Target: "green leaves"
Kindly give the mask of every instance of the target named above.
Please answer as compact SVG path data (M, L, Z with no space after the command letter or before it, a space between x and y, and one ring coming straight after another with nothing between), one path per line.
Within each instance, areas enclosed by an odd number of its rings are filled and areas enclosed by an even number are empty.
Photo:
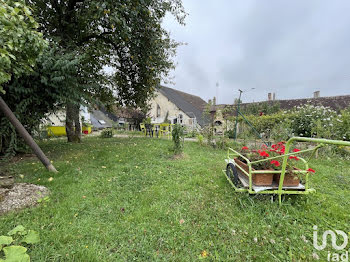
M39 234L33 230L27 230L21 225L19 225L7 233L10 236L0 236L0 251L3 251L5 259L0 258L0 262L2 261L11 262L25 262L30 261L30 256L26 253L28 249L18 244L23 243L28 244L34 244L39 242L40 240Z
M38 25L31 16L29 8L25 6L24 1L20 1L16 2L8 0L1 0L0 17L0 33L1 37L0 41L1 51L0 56L0 93L4 93L4 89L1 85L5 83L10 79L12 75L20 75L26 73L31 70L32 62L41 52L46 45L46 41L42 37L40 33L36 31Z
M13 242L13 238L8 236L0 236L0 252L2 249L3 245L9 245Z
M77 77L80 83L93 80L94 85L89 85L84 91L91 103L91 97L96 97L102 102L141 107L145 107L147 102L161 81L168 77L169 71L175 67L172 60L178 44L169 38L169 34L162 27L162 21L167 12L173 14L178 22L182 25L185 14L180 0L170 1L157 0L145 1L132 1L108 0L98 1L94 0L84 1L57 2L53 5L48 5L42 0L31 1L35 7L37 20L41 26L46 38L58 44L61 48L62 53L75 52L80 55L84 53L84 57L79 66L79 73ZM106 75L103 68L108 66L113 73ZM71 91L67 96L79 89L79 86L72 86ZM60 24L56 21L65 21Z
M12 236L11 235L19 234L23 234L25 232L25 228L21 225L16 226L14 229L13 229L10 231L9 231L8 235Z
M6 247L3 249L5 256L5 260L0 260L0 261L11 262L29 262L30 260L30 258L28 254L26 254L27 248L20 246L8 246L10 247Z
M173 149L175 154L181 154L183 150L184 138L184 128L179 124L175 124L172 131L172 134L174 146Z
M21 242L23 242L29 244L34 244L39 242L40 240L39 234L35 231L33 230L29 230L27 234L24 237Z

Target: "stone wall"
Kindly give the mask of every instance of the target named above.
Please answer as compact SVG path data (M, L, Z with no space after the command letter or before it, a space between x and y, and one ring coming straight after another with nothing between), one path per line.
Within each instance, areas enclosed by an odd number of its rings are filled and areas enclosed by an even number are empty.
M179 122L180 118L180 115L182 115L182 124L186 126L191 127L195 126L194 120L190 117L173 103L165 96L159 92L156 92L156 96L151 100L150 104L151 108L148 114L151 119L152 123L162 123L164 120L168 111L168 120L170 120L172 124L173 122L174 124L174 119L177 119L177 123L181 123Z

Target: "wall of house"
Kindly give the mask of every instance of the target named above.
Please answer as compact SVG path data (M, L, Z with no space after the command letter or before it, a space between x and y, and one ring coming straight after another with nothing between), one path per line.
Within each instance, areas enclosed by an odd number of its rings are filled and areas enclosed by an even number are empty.
M159 92L156 92L156 96L151 100L150 104L151 108L148 114L151 118L152 123L163 123L167 113L168 111L168 120L169 120L173 123L174 123L174 119L178 119L178 124L179 122L179 116L181 113L183 117L182 124L186 126L192 127L196 123L192 123L195 121L180 109L165 96ZM157 109L158 105L160 110L159 110L157 115Z
M45 125L56 126L65 126L66 116L66 111L64 110L60 110L47 116L44 122ZM84 122L89 123L91 123L90 112L88 112L88 108L84 106L81 106L80 109L80 118L84 117Z

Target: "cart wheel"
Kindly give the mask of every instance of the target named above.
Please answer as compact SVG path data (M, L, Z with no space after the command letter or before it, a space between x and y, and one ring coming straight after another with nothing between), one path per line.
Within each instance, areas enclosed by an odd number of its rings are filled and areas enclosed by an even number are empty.
M226 168L226 174L227 176L237 188L240 188L244 186L242 184L238 177L238 173L236 167L231 163L229 163Z

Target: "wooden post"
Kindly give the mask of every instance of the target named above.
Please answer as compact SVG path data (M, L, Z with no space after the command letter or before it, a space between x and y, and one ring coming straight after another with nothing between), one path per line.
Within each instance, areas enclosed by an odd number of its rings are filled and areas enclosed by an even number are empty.
M5 102L0 95L0 109L9 120L11 123L15 128L19 134L25 141L28 146L32 149L35 154L47 169L51 172L57 172L57 171L43 152L31 136L24 127L19 121Z

